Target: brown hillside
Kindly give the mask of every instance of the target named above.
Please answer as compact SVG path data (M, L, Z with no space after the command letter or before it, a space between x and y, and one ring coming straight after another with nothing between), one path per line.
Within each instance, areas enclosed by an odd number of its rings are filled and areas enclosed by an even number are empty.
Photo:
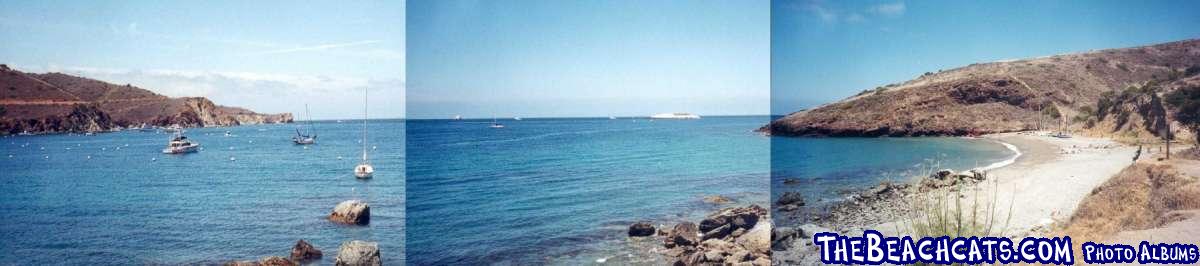
M975 64L945 71L927 73L912 80L868 90L844 100L788 115L765 126L759 130L775 135L802 136L895 136L962 135L1039 129L1084 128L1090 118L1092 125L1118 122L1094 117L1099 101L1113 98L1132 87L1141 88L1153 83L1150 94L1161 94L1189 84L1197 84L1200 66L1200 40L1188 40L1141 47L1105 50L1020 60ZM1145 125L1109 124L1111 130L1149 131ZM1126 117L1126 121L1144 120L1137 111L1133 117ZM1145 108L1136 106L1125 106L1132 109Z
M291 114L259 114L243 108L220 106L203 97L170 98L132 85L118 85L96 80L59 73L31 74L12 69L0 64L0 92L0 134L11 134L27 131L35 133L101 131L125 127L146 125L165 126L178 125L188 127L215 126L228 126L246 124L292 122Z

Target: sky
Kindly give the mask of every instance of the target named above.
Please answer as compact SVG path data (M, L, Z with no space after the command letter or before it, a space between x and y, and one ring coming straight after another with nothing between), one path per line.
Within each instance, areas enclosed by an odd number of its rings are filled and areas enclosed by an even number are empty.
M767 114L769 105L770 5L767 1L408 1L408 118L449 118L455 115L478 118L503 117L570 117L643 116L665 112L690 112L703 115Z
M866 89L912 79L923 73L964 66L974 63L1035 57L1100 49L1138 46L1200 37L1200 1L895 1L829 1L773 1L771 27L772 114L784 114L845 98Z
M293 3L280 1L24 1L0 0L0 62L26 72L62 72L122 84L128 83L173 97L192 96L208 97L218 104L243 107L262 113L291 112L303 118L304 104L310 105L313 119L357 118L362 116L363 92L369 89L371 118L398 118L404 116L405 34L405 1L338 1Z

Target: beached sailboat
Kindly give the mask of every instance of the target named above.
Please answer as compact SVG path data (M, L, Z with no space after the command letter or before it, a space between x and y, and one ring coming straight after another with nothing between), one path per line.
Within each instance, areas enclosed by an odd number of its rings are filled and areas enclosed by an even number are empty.
M292 139L295 144L302 145L314 144L317 136L315 133L315 130L312 124L311 114L309 110L307 103L305 106L306 112L309 128L309 133L312 135L304 134L297 127L296 131L296 135Z
M374 170L368 160L367 149L367 96L365 88L364 91L364 111L363 128L362 149L362 160L354 169L355 177L361 179L368 179L373 177Z
M178 130L180 131L176 131L171 140L169 141L167 146L162 151L162 153L167 154L181 154L195 152L197 151L200 145L199 143L192 142L183 134L182 130Z

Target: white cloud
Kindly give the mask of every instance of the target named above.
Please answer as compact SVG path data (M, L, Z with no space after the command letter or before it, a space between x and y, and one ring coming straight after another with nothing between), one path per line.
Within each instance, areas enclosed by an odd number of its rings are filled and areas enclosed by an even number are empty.
M869 9L870 12L876 14L891 17L895 17L903 15L906 11L906 6L904 2L897 2L895 3L885 4L881 4L873 6Z
M851 13L846 17L846 21L849 22L854 23L863 22L867 19L864 16L858 13Z
M906 11L906 6L904 2L899 2L874 5L860 11L852 11L848 12L829 5L825 2L820 0L812 0L801 3L797 3L790 6L792 9L804 11L826 23L836 23L840 22L857 23L865 22L872 17L890 17L892 18L902 16Z
M823 21L828 22L836 22L838 18L838 15L836 11L823 5L823 2L813 1L808 4L805 9L812 13Z
M360 41L340 43L325 44L309 46L296 47L272 50L260 52L255 54L279 54L309 51L320 51L338 48L342 48L373 44L382 42L378 40L366 40L364 41Z

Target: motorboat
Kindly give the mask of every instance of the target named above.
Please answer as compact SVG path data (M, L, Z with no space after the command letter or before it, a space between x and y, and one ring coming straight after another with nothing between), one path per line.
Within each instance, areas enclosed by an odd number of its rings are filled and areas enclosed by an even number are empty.
M691 113L681 112L674 113L662 113L653 115L649 118L654 119L700 119L701 117L697 115Z
M181 154L195 152L197 151L200 145L199 143L192 142L185 136L180 132L176 132L176 133L169 142L167 146L161 151L165 154Z

